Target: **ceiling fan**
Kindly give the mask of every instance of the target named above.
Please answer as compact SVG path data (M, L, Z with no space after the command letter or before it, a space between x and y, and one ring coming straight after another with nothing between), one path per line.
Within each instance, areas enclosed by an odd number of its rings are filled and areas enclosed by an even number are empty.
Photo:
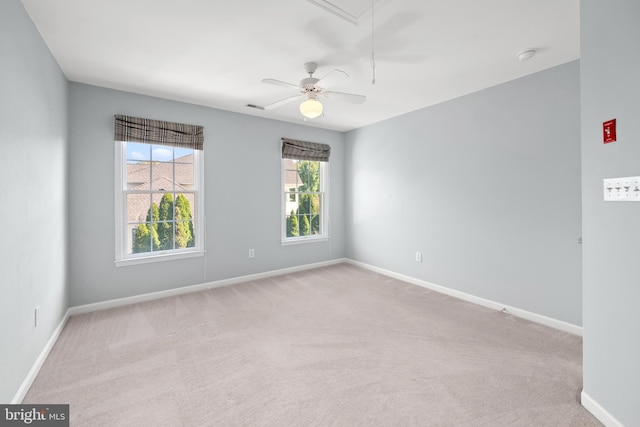
M306 62L303 67L310 76L301 80L299 84L294 84L272 79L262 79L263 83L295 89L299 94L288 97L274 103L261 107L255 107L266 110L270 110L291 102L298 100L304 100L300 105L300 111L305 118L315 118L323 114L323 106L319 99L321 97L359 104L365 102L366 96L325 90L338 80L350 77L343 70L333 69L329 74L321 79L313 77L317 67L317 63L313 62Z

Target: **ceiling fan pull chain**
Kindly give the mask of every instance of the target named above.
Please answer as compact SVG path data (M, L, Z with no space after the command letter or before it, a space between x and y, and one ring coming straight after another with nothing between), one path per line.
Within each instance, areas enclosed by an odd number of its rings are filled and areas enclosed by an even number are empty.
M374 54L372 51L371 58L372 74L373 76L372 81L372 85L375 85L376 78L375 75L375 66L376 68Z
M371 8L372 18L371 37L372 47L371 58L372 76L372 80L371 84L374 85L376 80L375 73L375 66L376 68L375 59L374 48L375 44L374 29L374 0L372 0L372 4Z

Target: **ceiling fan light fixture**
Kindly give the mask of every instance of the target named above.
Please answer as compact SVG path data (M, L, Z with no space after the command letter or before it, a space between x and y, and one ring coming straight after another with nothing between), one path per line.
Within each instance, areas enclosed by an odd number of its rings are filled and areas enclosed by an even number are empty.
M312 119L317 117L321 115L323 111L323 104L314 97L310 97L300 104L300 111L303 116L307 118Z

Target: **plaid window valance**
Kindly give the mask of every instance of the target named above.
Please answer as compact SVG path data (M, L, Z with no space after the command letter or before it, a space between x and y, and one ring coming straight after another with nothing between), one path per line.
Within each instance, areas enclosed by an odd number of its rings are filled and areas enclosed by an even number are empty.
M322 161L329 161L330 151L330 146L326 144L296 140L286 138L282 138L282 158L299 160Z
M137 142L185 148L190 148L198 150L203 150L204 136L204 130L203 126L185 124L119 115L115 115L115 134L114 138L116 141Z

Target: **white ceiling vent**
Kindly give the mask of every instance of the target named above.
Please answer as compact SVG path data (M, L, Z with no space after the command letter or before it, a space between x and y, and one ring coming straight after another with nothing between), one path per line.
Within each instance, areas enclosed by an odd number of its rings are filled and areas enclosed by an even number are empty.
M357 26L359 20L365 13L371 9L372 5L372 0L334 0L330 1L324 0L306 0L309 2L323 9L328 12L345 20ZM379 2L376 0L373 3Z

